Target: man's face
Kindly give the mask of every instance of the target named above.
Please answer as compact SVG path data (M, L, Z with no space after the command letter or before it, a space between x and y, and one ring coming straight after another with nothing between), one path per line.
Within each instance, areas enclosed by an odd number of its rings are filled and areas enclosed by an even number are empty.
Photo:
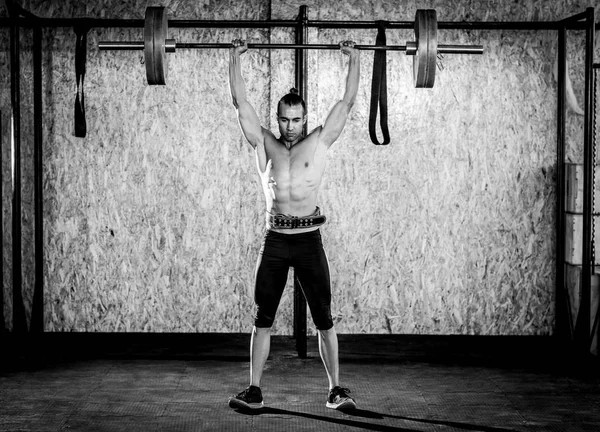
M294 105L280 104L278 108L278 118L279 130L282 138L287 142L295 143L297 141L302 137L303 126L306 121L306 116L303 115L303 109L301 105Z

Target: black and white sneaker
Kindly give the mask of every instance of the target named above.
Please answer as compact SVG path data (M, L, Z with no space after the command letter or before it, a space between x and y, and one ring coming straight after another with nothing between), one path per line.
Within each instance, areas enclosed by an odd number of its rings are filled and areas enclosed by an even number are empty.
M262 393L260 388L255 386L249 386L248 388L236 395L229 398L229 405L231 408L246 409L259 409L264 406L263 401Z
M350 390L339 386L337 386L330 390L327 401L326 406L328 408L339 410L352 410L356 408L356 403L353 398L349 396Z

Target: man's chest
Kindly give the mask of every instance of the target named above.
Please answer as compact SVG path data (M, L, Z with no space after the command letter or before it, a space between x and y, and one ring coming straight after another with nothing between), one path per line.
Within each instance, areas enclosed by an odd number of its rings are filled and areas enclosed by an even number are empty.
M292 150L288 151L287 149L283 152L278 151L271 155L267 154L268 158L272 160L272 169L271 174L276 180L283 181L287 179L294 180L308 180L321 177L323 170L323 160L317 158L315 152L297 151Z
M309 138L296 144L288 149L284 144L277 142L265 147L267 159L272 161L272 167L273 171L281 174L301 175L321 171L324 163L324 155L319 154L317 143Z

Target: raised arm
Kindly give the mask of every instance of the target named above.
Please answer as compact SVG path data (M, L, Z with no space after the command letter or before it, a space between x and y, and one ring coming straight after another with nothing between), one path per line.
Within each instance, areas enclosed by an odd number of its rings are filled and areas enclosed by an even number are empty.
M349 56L349 63L344 96L342 100L338 101L333 107L328 116L320 132L319 140L328 147L332 145L341 133L344 127L349 113L356 99L359 84L360 68L360 62L359 51L354 48L354 42L348 41L340 42L340 48L343 53Z
M238 117L241 128L244 135L252 147L256 148L260 144L264 142L263 130L257 115L251 104L247 101L245 84L241 74L241 60L240 56L248 49L246 42L241 40L233 40L233 46L230 50L229 77L230 88L233 104L238 112Z

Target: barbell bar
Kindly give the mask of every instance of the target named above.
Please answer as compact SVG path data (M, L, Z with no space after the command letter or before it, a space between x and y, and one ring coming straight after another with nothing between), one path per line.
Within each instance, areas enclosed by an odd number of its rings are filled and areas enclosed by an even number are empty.
M304 49L327 50L340 50L340 44L294 44L272 43L247 43L248 49ZM165 48L166 52L176 52L176 49L227 49L235 46L231 43L208 43L178 42L174 39L165 39ZM99 50L145 50L145 42L131 41L114 42L110 41L102 41L98 43ZM483 54L483 48L479 45L438 45L438 53L443 54ZM392 51L407 51L407 55L412 55L416 52L417 48L415 43L407 42L407 45L388 45L384 46L376 45L355 45L354 48L361 50L371 50L375 51L379 50Z
M115 42L101 41L98 45L99 50L144 50L144 56L148 85L162 85L166 84L167 66L167 58L166 54L174 52L178 49L228 49L234 46L230 43L180 43L173 39L168 38L168 21L164 7L147 7L145 16L144 37L144 42L130 41ZM357 50L369 50L405 51L406 55L413 55L413 74L415 88L430 88L434 86L437 54L483 54L483 47L479 45L437 45L437 20L436 11L432 9L427 10L417 10L415 17L415 41L407 41L405 45L354 45ZM304 49L337 50L341 47L337 44L304 44L250 43L247 48L254 49Z

